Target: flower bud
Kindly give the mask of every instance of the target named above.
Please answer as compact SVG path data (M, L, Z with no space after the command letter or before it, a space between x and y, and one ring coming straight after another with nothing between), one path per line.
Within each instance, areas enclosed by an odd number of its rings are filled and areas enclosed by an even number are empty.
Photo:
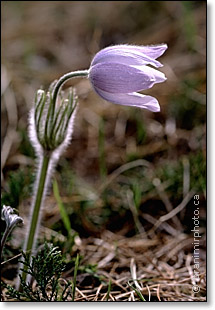
M3 205L1 212L1 219L5 221L6 222L6 226L5 231L2 237L1 242L1 254L2 256L2 252L7 239L7 238L12 231L14 227L20 225L18 226L23 225L24 222L22 218L16 214L15 215L14 210L12 207Z
M64 98L64 94L61 90L58 97L58 102L54 103L52 98L52 94L51 90L46 92L40 88L36 93L35 100L35 104L30 114L30 138L38 154L45 152L52 152L58 148L62 144L70 138L72 133L72 124L74 119L73 114L75 111L77 104L77 98L75 94L74 89L70 89L69 93L67 98Z
M14 212L13 208L9 206L3 205L1 213L1 219L5 221L6 223L6 229L8 229L10 230L17 225L21 224L22 226L23 222L23 219L21 217L14 213Z

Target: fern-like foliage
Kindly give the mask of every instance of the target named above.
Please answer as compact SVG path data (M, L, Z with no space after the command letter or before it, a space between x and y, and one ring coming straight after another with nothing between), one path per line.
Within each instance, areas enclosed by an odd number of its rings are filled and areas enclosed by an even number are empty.
M72 283L64 281L64 285L61 285L60 280L61 275L64 270L66 265L60 252L56 246L55 248L52 244L44 243L44 249L30 259L30 256L23 253L24 260L22 262L28 269L28 274L32 276L36 280L36 285L34 288L30 283L26 283L20 275L20 278L22 289L20 292L13 288L12 286L2 283L2 286L6 288L6 296L10 299L21 301L65 301L73 298L71 297L72 287Z

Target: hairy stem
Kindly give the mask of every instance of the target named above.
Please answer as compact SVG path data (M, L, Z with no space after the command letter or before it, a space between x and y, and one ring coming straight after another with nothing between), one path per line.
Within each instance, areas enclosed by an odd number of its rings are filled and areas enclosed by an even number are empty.
M27 238L28 238L24 248L24 252L31 253L33 249L36 239L36 233L39 223L39 217L42 201L45 194L46 187L49 174L48 172L50 161L52 161L51 154L49 153L44 153L41 166L38 172L38 180L36 186L35 198L33 202L33 211L31 219L30 227ZM55 109L57 97L60 90L63 84L68 80L75 77L87 77L89 73L88 69L79 71L70 72L62 76L56 83L53 89L52 94L49 94L50 100L47 116L45 122L45 142L52 137L54 127L57 126L56 122L58 115L56 117ZM38 135L40 124L40 120L42 117L42 113L45 106L45 100L44 103L42 101L41 106L37 106L38 109L41 108L39 116L37 120L37 133ZM56 131L60 130L60 126L63 126L63 121L68 109L66 108L62 115L62 121L60 121ZM28 268L24 265L22 277L24 281L26 281ZM70 110L69 120L74 109ZM44 149L48 150L47 143L45 143ZM22 290L20 283L18 285L19 290ZM51 130L51 136L48 134L48 130ZM50 126L50 123L56 125L54 126ZM55 131L53 135L56 135ZM37 115L38 110L35 114ZM68 122L66 123L68 126Z
M44 155L41 168L38 173L40 174L39 177L39 181L38 181L36 190L35 199L33 207L33 211L31 219L30 228L26 245L24 251L28 253L32 251L33 244L35 240L35 235L38 224L38 221L41 204L44 194L45 185L46 181L50 158L49 156ZM27 273L27 269L25 266L24 268L23 279L26 280Z
M80 70L78 71L70 72L62 76L57 82L53 90L52 96L54 108L53 106L53 113L54 115L56 101L58 93L63 84L68 80L75 77L87 77L89 73L89 70Z

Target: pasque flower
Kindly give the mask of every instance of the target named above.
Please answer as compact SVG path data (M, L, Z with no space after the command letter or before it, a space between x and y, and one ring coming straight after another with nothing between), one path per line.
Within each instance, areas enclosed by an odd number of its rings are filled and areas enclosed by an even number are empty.
M105 48L98 52L93 59L89 71L89 78L95 91L105 100L118 104L130 106L134 106L147 109L154 112L160 112L160 107L156 98L138 93L140 91L151 88L155 84L164 82L166 79L165 74L149 66L150 65L157 68L163 66L160 62L156 60L159 57L164 53L167 48L167 44L160 44L162 45L149 46L117 45Z
M37 239L37 234L41 217L41 211L49 182L55 166L60 156L68 145L71 139L74 120L77 108L77 98L72 90L67 98L64 97L64 93L61 89L64 83L70 79L76 77L86 77L90 80L95 91L103 98L108 101L118 104L143 108L156 112L160 110L159 102L154 97L146 96L137 92L151 88L154 84L163 82L167 79L163 73L147 65L150 65L157 68L163 65L156 59L162 55L168 47L165 43L157 46L148 46L118 45L105 48L96 54L91 63L89 70L83 70L66 73L51 85L48 91L40 89L36 93L34 105L30 113L29 122L29 136L37 154L39 161L32 204L32 209L31 218L27 236L24 247L24 251L29 252L33 252ZM24 266L23 273L23 279L25 282L27 275L27 266Z

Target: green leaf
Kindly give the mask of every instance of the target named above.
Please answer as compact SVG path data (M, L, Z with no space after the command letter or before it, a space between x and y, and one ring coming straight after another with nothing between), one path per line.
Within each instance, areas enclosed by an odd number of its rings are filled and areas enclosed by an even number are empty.
M63 204L60 196L59 191L58 185L56 179L54 179L53 184L53 190L54 196L56 200L60 211L61 217L68 234L68 236L70 236L72 228L71 227L70 220L65 208Z

